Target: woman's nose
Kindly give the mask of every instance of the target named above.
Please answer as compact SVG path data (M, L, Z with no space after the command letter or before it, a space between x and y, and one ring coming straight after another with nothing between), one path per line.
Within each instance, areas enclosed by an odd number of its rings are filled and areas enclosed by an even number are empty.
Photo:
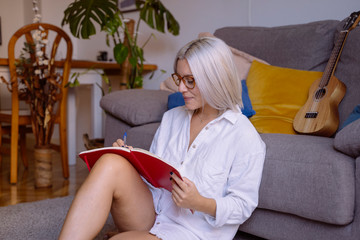
M179 85L178 88L179 92L183 92L187 91L187 88L182 80L181 80Z

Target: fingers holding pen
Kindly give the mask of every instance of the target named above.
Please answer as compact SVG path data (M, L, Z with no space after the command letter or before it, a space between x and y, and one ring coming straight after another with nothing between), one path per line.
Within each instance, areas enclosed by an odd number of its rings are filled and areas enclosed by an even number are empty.
M123 141L125 140L119 139L118 139L111 145L114 147L125 147L130 149L134 149L133 148L132 146L125 145L127 144Z
M112 146L115 147L120 147L124 146L124 141L121 139L117 139L113 144Z

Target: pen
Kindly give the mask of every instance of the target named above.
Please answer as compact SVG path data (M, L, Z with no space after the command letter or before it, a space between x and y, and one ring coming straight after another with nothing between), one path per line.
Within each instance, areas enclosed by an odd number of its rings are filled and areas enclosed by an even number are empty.
M126 146L127 136L127 132L125 132L123 136L124 146Z

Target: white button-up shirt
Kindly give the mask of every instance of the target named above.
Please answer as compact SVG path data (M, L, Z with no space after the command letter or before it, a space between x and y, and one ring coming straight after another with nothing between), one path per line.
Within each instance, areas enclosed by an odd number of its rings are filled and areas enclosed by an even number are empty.
M189 147L190 135L190 124L192 113L184 107L177 107L165 113L160 126L155 135L151 146L150 151L159 156L177 168L182 176L188 178L193 182L202 196L215 199L216 203L216 217L200 212L191 213L189 209L183 209L176 206L171 197L171 193L163 189L151 188L153 195L157 220L151 232L164 239L169 239L164 232L170 234L178 229L185 229L195 236L200 239L232 239L241 223L248 219L258 203L258 193L266 150L266 146L249 120L242 113L229 110L216 119L207 124ZM188 239L183 234L181 239ZM176 235L172 235L174 240Z

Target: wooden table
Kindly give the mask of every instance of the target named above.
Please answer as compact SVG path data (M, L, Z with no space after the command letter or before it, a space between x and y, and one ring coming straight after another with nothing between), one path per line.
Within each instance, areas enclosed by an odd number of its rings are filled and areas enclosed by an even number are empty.
M90 71L79 77L79 81L80 85L91 85L91 110L91 127L93 135L92 138L103 138L102 126L103 124L103 117L102 110L99 104L102 94L101 89L97 85L102 85L102 78L96 71ZM68 122L67 126L68 150L69 165L74 165L76 162L77 151L76 150L76 121L77 115L76 98L74 89L69 89L68 94L68 101L67 116ZM89 69L95 69L103 71L110 77L114 79L121 75L121 69L120 65L114 62L89 61L83 60L73 60L71 66L71 72L70 76L75 72L84 72ZM10 79L8 68L8 59L4 58L0 58L0 74L4 75L8 74L8 76L3 76L7 79ZM150 64L144 64L144 73L156 70L158 66ZM59 67L63 67L63 62L56 60L55 65ZM112 82L112 85L120 85L120 82Z

